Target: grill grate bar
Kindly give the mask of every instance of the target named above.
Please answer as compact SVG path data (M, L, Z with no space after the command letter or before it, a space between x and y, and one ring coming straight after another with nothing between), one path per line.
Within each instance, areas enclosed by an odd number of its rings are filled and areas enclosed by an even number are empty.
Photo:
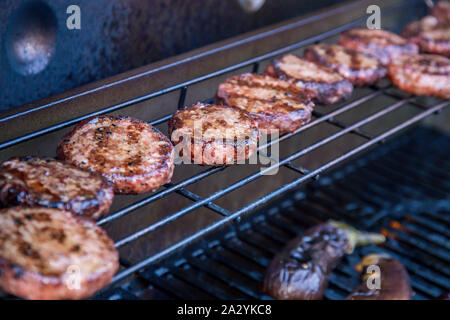
M217 278L234 290L233 298L247 297L268 299L272 298L261 293L261 286L266 268L274 254L278 253L287 242L315 223L337 217L346 221L353 219L355 227L368 218L364 215L359 215L360 210L346 205L355 201L353 197L340 197L340 193L332 197L332 186L346 195L337 182L345 181L347 185L353 185L353 177L358 173L365 178L366 173L360 171L360 166L364 165L366 171L374 170L372 163L388 163L389 154L375 150L360 160L353 161L338 171L324 177L319 181L308 185L303 189L287 196L259 214L253 215L240 223L232 225L220 235L204 241L181 253L180 256L188 257L184 265L170 259L161 263L169 268L195 268L198 272L182 276L190 276L189 282L200 283L204 273ZM391 215L379 218L369 229L373 231L389 231L387 242L380 246L369 246L357 248L353 254L345 257L333 272L325 295L325 299L343 299L360 283L360 277L353 268L364 255L376 252L388 253L405 265L410 276L415 294L414 299L434 299L444 292L450 290L450 270L446 261L436 256L433 252L448 252L448 246L445 222L448 212L432 210L419 214L408 211L393 211L391 206L386 210ZM405 139L401 136L402 143L390 143L381 149L392 150L391 144L395 145L397 152L403 151L413 157L421 158L422 153L414 154L410 146L418 144L416 138ZM428 146L419 150L428 154L434 159L441 157L434 149L450 145L450 140L432 147L427 142L429 138L423 138L422 143ZM336 209L346 208L351 214L354 210L355 215L342 216L341 212L336 213ZM418 196L423 195L424 191L419 185L412 185ZM325 198L316 196L323 194L323 189L329 189L329 195ZM404 242L401 236L417 240L412 242ZM405 167L402 161L400 165L399 171L403 172ZM434 229L436 225L440 226L441 234ZM390 198L391 190L384 190ZM232 286L227 283L230 279L234 282ZM217 295L214 290L210 288L212 294ZM352 193L353 187L346 191ZM391 182L397 178L391 176ZM377 214L375 210L370 217ZM371 193L370 189L363 192Z
M412 99L410 98L398 102L328 137L318 142L291 155L275 164L245 178L223 189L214 193L209 196L166 217L153 224L146 227L116 242L116 246L119 247L137 239L169 223L174 221L192 211L233 191L255 180L266 173L306 154L342 136L347 133L380 117L390 112L399 108ZM387 137L411 124L420 120L433 112L444 107L448 102L444 102L419 114L385 133L354 149L340 157L292 182L271 193L272 196L266 196L259 199L245 207L239 212L238 216L244 212L249 211L266 202L270 199L280 194L293 188L299 184L312 178L319 173L329 168L363 150L383 140Z
M368 140L375 138L374 137L372 134L365 132L365 131L358 128L357 128L353 130L349 133L355 134L365 139L369 139ZM340 121L339 121L331 118L327 120L327 123L329 123L337 127L342 129L346 129L347 127L347 125L346 125ZM312 114L317 117L319 118L323 116L325 116L324 115L316 111L313 111Z
M73 125L90 117L112 112L140 103L177 90L221 75L230 72L237 70L262 61L270 59L276 56L299 48L333 36L347 29L360 24L364 21L363 17L352 22L299 42L268 53L219 70L176 85L135 98L82 116L66 121L57 124L7 141L0 144L0 150L4 149L29 140L67 127ZM0 122L8 120L22 115L24 113L20 113L2 118ZM47 107L41 106L34 109L37 110ZM169 119L160 122L162 119L158 119L156 122L161 123ZM28 110L26 113L33 112Z
M227 216L231 214L229 211L213 203L209 203L205 205L205 206L215 212L223 216ZM182 188L177 191L177 193L178 193L189 199L193 201L199 201L203 199L199 196L189 191Z
M202 230L169 247L154 255L145 259L131 267L118 273L111 282L114 283L126 277L136 271L144 267L161 259L174 251L179 249L187 245L204 236L210 232L222 226L231 222L235 219L276 197L292 189L301 183L347 159L366 149L384 139L400 131L448 105L450 102L446 101L438 104L418 114L406 121L389 130L384 133L337 158L301 177L279 188L236 211L229 216L218 221L208 226ZM217 199L217 195L225 191L219 191L201 201L195 203L196 206L201 203L206 203ZM280 162L286 162L297 156L296 155L305 151L300 151ZM145 228L139 232L137 238L148 232L149 228ZM185 209L178 212L178 214L182 213ZM222 190L227 190L231 187L229 187ZM352 129L351 125L348 130ZM154 224L150 227L154 228Z
M109 215L102 219L97 222L98 225L103 225L107 223L111 222L128 214L131 212L151 203L164 197L176 191L189 185L199 181L213 174L223 170L226 167L215 167L206 170L183 181L173 185L164 190L154 194L127 207Z

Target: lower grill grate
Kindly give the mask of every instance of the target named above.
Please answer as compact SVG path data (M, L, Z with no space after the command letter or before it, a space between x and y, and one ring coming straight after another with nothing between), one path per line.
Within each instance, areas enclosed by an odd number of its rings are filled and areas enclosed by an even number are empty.
M383 232L389 240L381 246L371 246L359 248L351 255L345 257L331 275L328 288L325 294L325 299L344 299L359 282L359 276L353 267L363 255L374 252L387 252L403 263L409 272L416 299L433 299L450 289L450 240L448 232L450 225L450 136L425 128L419 127L316 181L303 188L289 194L265 209L211 237L187 248L159 264L145 269L121 288L116 288L97 296L103 299L177 299L271 299L259 292L265 269L273 256L291 239L312 225L330 219L343 220L361 229Z

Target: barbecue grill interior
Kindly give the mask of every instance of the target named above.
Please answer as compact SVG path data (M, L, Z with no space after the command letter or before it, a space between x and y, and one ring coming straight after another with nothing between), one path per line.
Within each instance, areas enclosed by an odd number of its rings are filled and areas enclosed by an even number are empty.
M261 165L205 167L194 165L177 165L171 182L153 192L137 195L116 195L109 215L97 222L114 241L119 251L121 267L110 285L94 297L98 299L272 299L261 292L261 282L270 259L290 240L312 225L332 219L344 221L361 230L380 232L388 238L384 245L362 247L343 259L331 274L324 299L344 299L360 282L360 276L353 268L363 256L371 253L386 252L401 262L409 273L415 299L435 299L450 290L449 244L450 158L450 101L431 97L419 97L402 92L385 79L376 84L355 89L348 100L328 106L319 105L315 107L309 124L272 142L269 149L272 153L280 152L276 175L261 175ZM325 7L320 11L167 59L70 91L0 113L0 161L19 155L54 156L59 140L83 119L100 114L128 115L146 121L168 136L168 121L178 108L201 101L213 104L216 87L228 77L248 72L261 73L271 61L288 53L302 56L306 46L318 43L336 43L341 32L353 27L364 26L367 17L365 9L374 2L382 8L383 28L398 32L408 23L425 15L427 11L423 1L371 1L359 0Z

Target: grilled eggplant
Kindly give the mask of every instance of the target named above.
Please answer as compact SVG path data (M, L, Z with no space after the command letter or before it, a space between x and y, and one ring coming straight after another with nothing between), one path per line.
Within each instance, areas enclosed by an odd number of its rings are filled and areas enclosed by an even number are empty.
M291 241L270 263L265 276L262 290L277 299L284 300L317 300L322 298L327 285L328 277L331 272L345 254L351 253L356 245L361 245L373 243L380 243L385 240L384 236L379 234L367 233L361 232L345 224L333 221L312 227L304 232L301 236Z
M349 300L409 300L412 298L413 292L411 288L408 273L400 262L385 254L371 254L364 257L356 267L356 269L362 276L362 283L346 298ZM373 277L378 275L380 278L380 287L369 288L368 281L368 277ZM367 268L370 266L379 266L379 275L376 271L373 273L368 273Z

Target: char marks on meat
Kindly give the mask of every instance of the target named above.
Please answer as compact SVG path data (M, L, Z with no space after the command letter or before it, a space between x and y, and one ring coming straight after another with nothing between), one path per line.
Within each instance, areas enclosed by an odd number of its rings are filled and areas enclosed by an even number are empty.
M393 33L385 30L358 28L353 28L340 34L339 43L341 45L348 49L356 51L373 56L378 59L383 65L387 65L392 61L394 61L403 55L413 55L418 53L418 47L416 44L410 43L404 38Z
M114 197L113 188L105 178L97 174L51 158L40 158L27 156L25 157L15 157L0 164L0 206L7 207L20 205L33 206L40 206L70 211L77 215L93 219L98 219L107 214Z
M58 147L57 153L59 158L67 161L78 167L88 169L102 175L112 183L116 193L129 194L137 194L155 190L162 185L169 182L172 176L174 167L174 150L170 140L155 128L143 121L129 117L104 115L90 118L82 122L63 138Z
M337 73L330 69L291 54L288 54L279 59L274 60L265 70L266 74L277 78L286 79L294 82L301 89L313 92L313 100L319 103L326 104L332 104L349 98L353 90L353 85L346 79Z
M375 58L359 52L347 49L339 45L318 44L308 47L305 51L305 58L312 62L314 62L325 66L337 72L345 78L351 81L354 86L361 86L373 84L382 78L386 76L386 68Z
M0 210L0 285L5 292L27 299L81 299L89 297L109 283L119 267L118 254L113 242L100 227L92 221L75 216L69 212L60 210L40 207L14 207Z
M314 105L311 100L313 92L301 88L289 81L274 78L267 75L258 75L248 73L231 77L219 85L216 97L217 103L230 106L236 107L243 110L248 113L257 121L259 130L268 134L276 131L280 134L293 132L310 121L312 109Z
M412 23L405 27L402 33L404 37L409 39L410 42L417 44L422 52L434 54L438 54L446 56L450 55L450 22L442 22L433 16L427 16L420 20Z
M169 132L177 150L177 155L183 158L185 162L203 165L220 165L241 163L247 159L256 152L259 137L259 133L256 121L247 113L238 108L218 105L211 105L202 103L198 103L190 107L177 111L169 121Z
M425 95L434 96L439 98L450 99L450 60L445 57L437 55L421 54L422 55L408 56L398 59L388 67L388 74L393 84L405 91L417 95Z
M434 5L432 9L431 14L443 22L450 23L450 1L444 0L440 0L442 1L439 1Z

